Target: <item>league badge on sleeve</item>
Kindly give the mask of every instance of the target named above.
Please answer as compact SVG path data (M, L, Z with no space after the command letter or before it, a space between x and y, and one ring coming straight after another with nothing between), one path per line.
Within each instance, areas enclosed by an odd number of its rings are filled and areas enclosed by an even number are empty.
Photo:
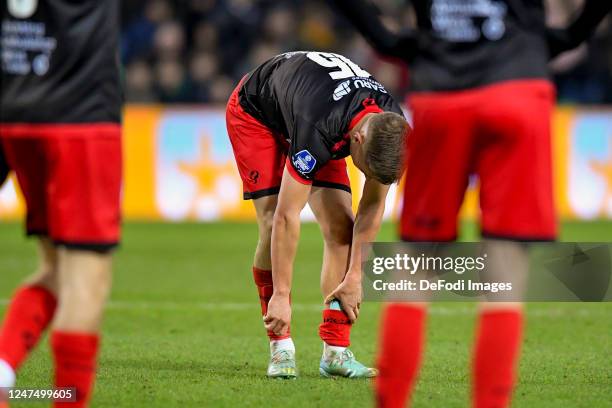
M303 174L307 174L311 172L315 167L317 161L311 153L307 150L301 150L301 151L293 155L292 160L294 166L299 172Z

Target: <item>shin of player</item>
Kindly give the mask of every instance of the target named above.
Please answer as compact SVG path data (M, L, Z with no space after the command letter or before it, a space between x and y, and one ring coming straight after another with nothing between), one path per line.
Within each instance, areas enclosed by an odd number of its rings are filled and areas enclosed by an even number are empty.
M272 230L272 223L277 201L277 195L272 195L263 197L253 200L257 215L258 229L258 240L252 269L254 281L259 295L262 316L266 315L269 301L273 292L273 287L270 252L270 245ZM295 348L289 328L285 334L277 335L268 329L267 334L270 341L270 347L271 355L278 351L285 350L295 354Z
M343 280L349 263L354 222L351 194L343 190L322 188L313 188L308 202L320 227L324 242L323 260L321 274L321 291L324 299L328 298ZM322 364L328 364L338 356L342 356L350 345L350 334L352 323L349 317L342 309L338 301L334 301L325 307L322 313L322 322L319 327L319 335L323 343Z

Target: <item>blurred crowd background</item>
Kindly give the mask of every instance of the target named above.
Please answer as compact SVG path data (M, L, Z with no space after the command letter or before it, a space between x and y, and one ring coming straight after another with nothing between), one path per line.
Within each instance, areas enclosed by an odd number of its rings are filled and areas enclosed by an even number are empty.
M153 103L201 103L224 104L232 90L244 73L276 54L296 50L323 50L344 54L368 70L399 98L408 90L410 74L405 66L390 63L380 58L342 17L337 16L325 1L307 0L123 0L122 5L122 61L125 67L126 98L128 102ZM612 18L603 22L594 39L573 52L562 55L551 64L560 102L591 104L612 103ZM413 25L414 19L408 0L375 0L387 18L385 22L392 28ZM582 0L546 0L548 25L564 26L582 4Z

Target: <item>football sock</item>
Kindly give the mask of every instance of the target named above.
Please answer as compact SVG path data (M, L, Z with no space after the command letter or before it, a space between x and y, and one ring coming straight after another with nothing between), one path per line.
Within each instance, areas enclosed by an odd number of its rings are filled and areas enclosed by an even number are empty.
M345 348L350 345L350 333L352 325L346 313L342 311L338 301L334 300L329 304L327 308L323 310L323 323L320 324L319 329L319 334L324 343L330 346L342 347Z
M262 316L266 316L268 303L273 293L273 287L272 272L269 270L263 270L254 266L252 268L254 280L258 290L260 300ZM290 336L290 327L285 335L277 336L272 331L268 331L267 334L270 340L280 340L292 337Z
M474 408L504 408L509 406L516 375L516 369L522 335L523 311L513 310L496 310L482 312L479 317L474 353L473 368L473 386L472 393Z
M378 361L379 375L375 381L377 406L386 408L405 407L408 401L409 405L412 391L417 377L421 362L425 331L426 312L423 308L402 304L390 304L384 309L380 334L380 341Z
M346 347L333 346L323 342L323 359L328 360L329 360L336 355L342 353L348 348Z
M271 340L270 343L270 350L271 354L279 350L284 350L291 351L295 354L295 346L292 339L289 337L290 338L286 338L279 340Z
M16 291L7 311L3 326L0 330L0 359L9 364L13 371L17 370L38 342L42 333L48 326L53 317L56 307L56 298L52 293L43 287L35 286L24 286Z
M95 334L70 333L58 331L54 331L51 336L51 347L54 359L55 367L55 387L60 388L64 387L68 388L72 387L76 388L76 402L56 402L53 408L77 408L86 407L91 396L95 377L96 363L99 346L99 336Z
M15 373L12 367L8 363L3 360L0 360L0 388L12 388L15 384Z

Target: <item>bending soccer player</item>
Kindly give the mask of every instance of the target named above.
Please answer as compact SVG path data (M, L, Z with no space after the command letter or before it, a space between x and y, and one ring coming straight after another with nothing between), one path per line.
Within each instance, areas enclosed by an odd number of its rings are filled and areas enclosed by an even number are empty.
M545 25L544 2L520 0L472 1L414 0L410 2L416 14L416 29L393 33L384 26L373 3L366 0L337 0L332 2L359 30L379 52L405 61L411 68L412 88L409 103L414 119L414 131L407 145L409 160L407 167L401 223L402 240L411 241L440 242L455 241L457 234L457 217L470 174L478 174L480 187L481 229L485 251L489 254L488 271L499 279L523 281L528 271L528 252L522 241L554 240L558 231L553 203L550 128L554 97L547 66L550 57L576 46L589 37L612 6L611 2L587 0L580 14L567 29L548 29ZM523 313L521 304L515 297L512 302L488 302L480 305L473 359L472 404L474 408L509 407L517 374L517 366L523 329ZM391 304L384 313L378 365L381 371L377 383L377 400L380 407L403 407L410 398L419 369L423 347L426 311L422 304Z
M112 250L118 244L120 229L121 136L120 122L122 101L117 57L119 34L119 1L11 0L1 2L3 52L0 73L2 88L0 104L0 143L10 169L15 172L27 205L26 231L38 237L39 269L16 290L0 327L0 387L14 387L16 372L49 326L55 376L54 387L76 389L75 402L55 401L54 406L86 407L91 396L94 382L104 304L110 291Z
M253 199L259 227L259 239L254 259L253 274L260 296L262 312L270 341L271 357L267 373L269 377L293 378L297 376L294 345L290 332L291 309L290 296L294 260L300 232L300 211L309 203L320 226L324 241L321 290L327 304L319 330L324 348L319 371L323 376L372 377L377 372L358 362L349 350L351 325L358 317L361 298L361 244L373 241L380 227L389 185L398 180L402 171L405 138L409 128L398 105L379 82L351 61L341 55L317 52L296 52L276 56L245 76L232 95L227 106L227 126L244 189L244 199ZM348 156L367 178L355 220L351 206L351 192L344 158Z

